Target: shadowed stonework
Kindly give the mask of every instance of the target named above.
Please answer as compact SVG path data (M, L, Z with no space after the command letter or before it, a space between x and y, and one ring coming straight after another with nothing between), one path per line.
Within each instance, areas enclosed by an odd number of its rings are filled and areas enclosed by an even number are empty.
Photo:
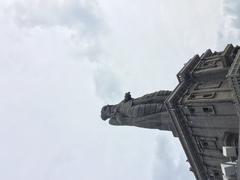
M107 105L102 108L101 114L101 118L106 121L108 118L111 125L124 126L124 125L155 129L172 131L174 136L179 138L187 157L191 167L190 169L194 174L197 180L234 180L239 179L237 169L239 129L240 107L240 47L229 44L223 52L213 52L209 49L200 56L196 55L188 61L182 69L177 75L179 83L173 91L160 91L137 98L132 98L130 93L126 93L123 101L115 105Z

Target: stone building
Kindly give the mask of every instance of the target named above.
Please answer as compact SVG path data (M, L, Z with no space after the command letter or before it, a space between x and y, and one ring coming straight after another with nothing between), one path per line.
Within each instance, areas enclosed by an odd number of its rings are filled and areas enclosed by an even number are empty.
M129 113L128 109L134 107L134 102L137 102L140 98L133 100L129 94L127 99L119 104L112 107L111 111L105 119L109 118L113 125L131 125L141 127L149 128L149 122L151 122L151 128L163 130L168 130L172 131L174 136L179 138L187 157L191 167L190 169L194 174L197 180L221 180L226 179L231 180L239 179L237 173L239 171L237 166L238 154L238 150L240 107L240 47L229 44L222 52L213 52L209 49L200 56L196 55L188 61L182 69L177 75L179 83L175 89L166 96L163 102L165 107L160 111L156 111L154 116L145 115L139 118L134 116L123 114L119 111L128 102L128 106L125 111ZM147 107L153 107L154 102L158 108L160 103L152 101L154 98L145 100L139 111L147 112ZM101 113L105 115L106 107ZM123 124L121 119L125 119Z
M181 71L176 75L179 81L178 85L165 102L166 106L171 117L172 122L186 154L192 170L198 180L205 180L236 179L236 163L238 147L239 125L239 111L240 85L239 87L240 77L239 71L240 63L240 53L239 46L235 47L228 45L223 52L212 52L209 49L200 56L196 55L186 63ZM225 172L228 163L233 162L229 167L230 170L233 169L233 173ZM227 150L232 149L233 154L222 154Z

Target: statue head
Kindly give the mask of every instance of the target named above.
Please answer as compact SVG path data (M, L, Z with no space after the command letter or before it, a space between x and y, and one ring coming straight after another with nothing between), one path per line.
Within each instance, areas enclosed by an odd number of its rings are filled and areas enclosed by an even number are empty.
M125 93L125 96L123 101L126 102L133 99L131 96L130 92L126 92L128 93Z
M116 106L112 105L107 105L103 107L101 111L101 116L102 120L106 120L110 118L114 113L114 107Z

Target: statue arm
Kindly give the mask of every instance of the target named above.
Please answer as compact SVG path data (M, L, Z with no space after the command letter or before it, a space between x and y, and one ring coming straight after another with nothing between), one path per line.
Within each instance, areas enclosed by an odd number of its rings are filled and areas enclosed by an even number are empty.
M125 117L121 116L121 115L113 117L109 120L109 124L117 126L133 126L147 128L155 129L168 130L171 128L171 125L169 120L169 116L167 112L163 113L158 113L137 118L133 118Z
M117 113L114 117L110 118L109 123L109 124L114 125L126 125L130 126L132 125L131 121L132 123L132 118L127 117L123 116L122 115L118 113L118 115Z

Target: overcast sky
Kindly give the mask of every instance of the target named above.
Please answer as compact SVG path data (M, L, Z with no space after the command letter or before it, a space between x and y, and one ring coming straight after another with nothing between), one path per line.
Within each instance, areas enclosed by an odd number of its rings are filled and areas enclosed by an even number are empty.
M122 100L125 92L131 91L133 98L152 92L166 89L171 90L177 85L176 74L190 58L197 53L202 54L206 49L221 50L229 43L238 44L240 35L240 1L232 0L150 0L146 1L132 0L16 0L2 1L0 3L0 133L0 179L7 180L157 180L165 179L186 180L194 179L178 139L174 138L171 133L131 127L113 127L100 119L100 110L103 105L117 103Z

